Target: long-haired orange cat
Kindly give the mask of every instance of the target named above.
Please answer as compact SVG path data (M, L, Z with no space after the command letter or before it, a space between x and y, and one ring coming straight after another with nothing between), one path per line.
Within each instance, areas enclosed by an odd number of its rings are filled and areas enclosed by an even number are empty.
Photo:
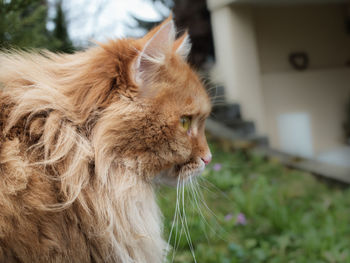
M204 122L211 109L210 101L198 78L185 61L191 47L188 35L175 39L174 23L170 17L140 40L121 39L71 55L59 55L46 52L36 53L14 52L0 53L0 262L161 262L166 252L166 242L163 241L161 215L155 200L153 186L156 176L168 181L185 180L200 173L211 158L204 133Z

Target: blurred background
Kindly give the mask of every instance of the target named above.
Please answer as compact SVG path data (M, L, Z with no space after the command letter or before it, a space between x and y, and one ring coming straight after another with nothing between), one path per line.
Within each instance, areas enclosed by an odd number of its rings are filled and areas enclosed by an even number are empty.
M176 197L175 189L159 188L159 202L164 211L166 235L174 249L169 256L170 262L350 262L350 192L348 188L350 181L350 1L341 0L113 0L0 0L0 49L18 48L22 49L43 48L56 52L72 53L87 48L95 43L122 37L140 37L173 12L179 35L188 28L193 46L188 62L206 79L208 91L213 98L213 113L207 123L207 132L214 158L202 177L183 189L185 195ZM176 202L180 198L180 205L185 209L176 209Z

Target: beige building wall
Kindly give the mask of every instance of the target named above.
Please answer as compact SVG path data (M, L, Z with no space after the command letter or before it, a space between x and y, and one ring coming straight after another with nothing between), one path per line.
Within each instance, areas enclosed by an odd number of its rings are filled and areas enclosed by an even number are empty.
M345 119L345 106L350 97L350 67L345 65L350 62L350 36L345 30L346 6L340 3L334 4L284 5L268 4L264 5L228 3L224 1L219 5L213 0L208 0L212 15L215 49L216 47L218 78L222 80L230 100L241 103L244 118L257 121L260 133L266 132L270 140L272 147L282 150L281 131L278 125L279 118L285 114L301 113L310 117L311 141L313 155L338 147L344 143L342 124ZM300 72L292 68L287 60L290 52L307 52L310 62L308 70Z
M214 36L217 65L215 80L219 82L223 82L228 100L232 102L238 102L246 118L255 122L258 131L262 133L266 133L265 121L261 84L260 67L255 30L252 11L251 7L242 7L232 8L229 6L225 6L212 12L212 21Z
M280 136L278 128L278 119L282 114L291 113L305 113L309 115L311 120L311 129L313 153L316 155L321 152L334 149L344 144L344 133L342 127L345 117L345 106L350 97L350 69L329 69L325 70L312 70L300 73L298 72L272 73L264 74L262 81L266 108L265 108L269 138L271 146L280 150Z
M259 58L262 73L294 71L288 62L288 56L290 52L303 51L309 55L310 69L339 68L345 66L346 62L350 62L350 34L347 34L345 25L346 11L346 5L342 4L323 4L321 5L311 5L301 6L297 5L285 6L267 6L254 8L254 15Z
M350 35L346 33L345 22L345 9L343 5L311 5L307 6L269 7L262 7L254 9L258 48L259 52L263 94L268 132L272 147L281 148L280 134L278 128L278 119L282 114L291 113L304 113L309 115L311 120L312 147L315 155L321 152L336 148L344 144L344 134L342 126L345 119L345 107L350 98L350 68L345 67L350 58ZM309 69L299 72L293 69L288 62L289 52L303 51L308 54L310 63Z

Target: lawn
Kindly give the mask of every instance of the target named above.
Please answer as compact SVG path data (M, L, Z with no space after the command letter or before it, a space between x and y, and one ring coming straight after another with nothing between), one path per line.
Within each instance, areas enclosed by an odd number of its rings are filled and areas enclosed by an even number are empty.
M177 191L173 188L164 187L159 190L158 199L165 218L165 228L166 238L171 231L170 243L174 248L168 257L170 262L194 262L193 253L197 262L224 263L245 262L250 263L267 262L271 263L278 262L312 263L321 262L350 262L350 189L334 185L327 184L309 174L289 169L273 160L267 161L260 157L244 152L225 152L214 143L211 147L214 156L213 161L201 177ZM176 206L178 211L174 218L174 213ZM175 201L178 193L178 202Z

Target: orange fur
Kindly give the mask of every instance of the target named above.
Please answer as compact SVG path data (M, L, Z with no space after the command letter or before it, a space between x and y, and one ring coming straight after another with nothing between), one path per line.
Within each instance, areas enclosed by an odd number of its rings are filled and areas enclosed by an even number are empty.
M114 41L71 55L58 55L43 51L39 53L9 52L0 55L0 262L161 262L164 257L166 245L162 238L161 214L156 204L153 189L155 178L160 176L165 181L184 180L201 172L210 154L204 134L204 121L210 111L209 99L199 80L183 58L184 52L177 52L185 36L174 44L172 21L170 17L140 40L125 39ZM190 131L184 130L179 121L182 116L191 116L192 123Z

